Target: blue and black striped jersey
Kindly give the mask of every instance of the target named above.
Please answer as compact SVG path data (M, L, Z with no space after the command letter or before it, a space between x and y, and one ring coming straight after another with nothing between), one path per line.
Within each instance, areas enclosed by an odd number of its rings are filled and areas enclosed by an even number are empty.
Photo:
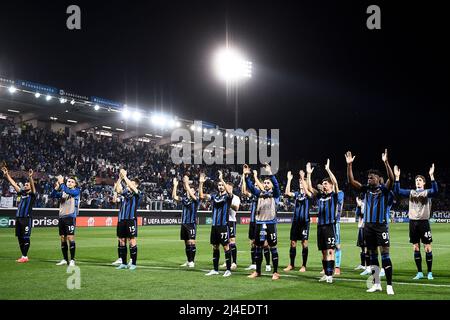
M20 197L20 201L17 208L16 217L21 218L31 217L32 215L32 211L34 203L36 198L36 194L32 192L27 192L23 190L22 190L17 193Z
M294 192L294 211L293 222L298 222L300 221L309 222L310 218L309 217L309 213L311 202L311 200L306 194L298 192Z
M133 220L137 218L137 212L142 193L139 190L137 194L132 191L125 188L124 188L122 193L123 199L119 212L118 219L118 221L129 220Z
M212 225L215 226L224 226L228 225L229 217L228 211L231 205L232 199L232 195L225 193L221 195L217 193L210 194L211 199L212 209L212 220L213 218Z
M382 184L375 188L370 188L367 185L362 187L361 191L365 193L364 200L364 223L376 223L385 224L389 222L390 210L393 205L394 195L392 191L388 190L384 184Z
M318 224L320 225L329 224L333 224L337 221L338 215L343 203L344 199L344 194L343 190L338 192L332 192L328 194L324 193L321 193L318 199Z
M187 224L196 223L197 213L197 212L199 205L198 195L196 195L197 199L198 200L195 200L191 198L186 194L185 194L181 197L182 207L182 222L183 224Z

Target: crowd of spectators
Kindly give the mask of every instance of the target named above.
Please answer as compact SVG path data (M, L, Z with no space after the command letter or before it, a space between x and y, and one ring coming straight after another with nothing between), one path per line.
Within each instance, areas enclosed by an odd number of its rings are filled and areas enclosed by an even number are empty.
M217 177L217 170L223 170L225 181L234 183L236 194L240 195L241 166L233 165L177 165L172 162L170 156L171 146L157 146L155 141L146 142L130 139L126 141L120 141L116 138L85 132L69 135L64 132L55 132L45 128L35 128L28 124L16 125L5 120L0 120L0 160L6 164L10 172L15 174L19 182L25 182L26 172L31 167L35 172L37 194L36 207L57 207L57 203L49 197L57 175L69 176L74 174L78 179L82 192L80 208L95 208L110 209L116 206L113 202L113 185L121 168L126 169L129 177L138 177L142 182L140 188L144 195L140 204L141 209L179 209L179 205L171 199L172 181L175 176L181 181L183 175L187 172L197 187L199 173L203 171L210 180L205 186L205 193L211 193L215 187L213 182ZM440 189L440 196L433 201L433 210L448 210L450 206L446 181L450 181L449 171L439 171L436 175ZM345 210L354 210L356 193L348 187L345 168L335 171L341 189L345 190ZM0 196L16 198L16 193L3 176L0 182ZM402 186L407 187L414 187L414 174L402 172ZM281 166L277 176L283 192L285 187L287 170L286 164ZM293 203L283 195L278 210L285 211L292 211ZM318 166L314 173L314 184L320 183L319 178L326 176L324 169ZM395 205L398 210L407 209L407 200L398 200ZM248 201L242 201L241 210L249 209ZM294 178L292 190L298 189L298 182ZM202 203L201 209L209 209L209 203ZM365 180L363 171L359 175L361 181ZM297 174L299 168L292 168L293 173Z

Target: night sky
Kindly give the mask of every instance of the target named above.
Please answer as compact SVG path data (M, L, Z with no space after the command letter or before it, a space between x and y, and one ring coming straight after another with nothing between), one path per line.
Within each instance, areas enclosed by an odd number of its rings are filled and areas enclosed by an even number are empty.
M211 58L214 50L225 44L227 30L230 43L243 51L254 64L253 77L239 87L239 128L281 128L280 152L283 160L303 159L323 163L328 156L341 170L345 168L344 152L350 149L357 155L356 162L361 169L373 166L382 168L381 153L388 146L392 165L397 162L403 168L427 172L430 163L434 161L437 167L450 167L446 156L450 131L448 124L449 61L450 53L447 45L449 34L448 13L435 2L415 5L409 1L273 1L138 1L134 2L86 1L30 2L11 1L2 3L0 14L0 75L15 79L24 79L74 91L173 113L187 119L202 119L226 128L234 127L234 100L227 100L224 85L215 78L211 70ZM66 7L71 4L80 5L82 13L82 31L71 31L66 28ZM367 30L366 25L366 7L375 3L381 7L381 30Z

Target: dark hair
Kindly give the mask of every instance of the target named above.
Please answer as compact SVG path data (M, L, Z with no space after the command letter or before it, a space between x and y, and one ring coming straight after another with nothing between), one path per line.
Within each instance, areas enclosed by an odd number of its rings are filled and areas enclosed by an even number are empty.
M424 181L425 184L426 182L426 181L425 177L421 175L417 175L415 178L415 179L420 178Z
M333 183L330 177L327 177L322 179L322 183L326 181L327 182L331 184L333 184Z
M140 183L139 177L138 179L137 177L132 180L133 181L134 181L139 187Z
M367 175L373 174L371 175L378 175L376 176L381 177L381 175L379 171L375 169L371 169L367 171Z

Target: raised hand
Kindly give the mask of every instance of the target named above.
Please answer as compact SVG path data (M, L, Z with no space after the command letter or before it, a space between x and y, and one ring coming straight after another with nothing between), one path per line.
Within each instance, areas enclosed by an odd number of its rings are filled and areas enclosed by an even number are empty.
M189 183L189 177L186 175L184 175L183 178L183 183L186 183L184 184Z
M330 161L328 158L325 166L325 170L329 171L330 169Z
M382 153L382 161L384 162L388 161L388 153L386 148L384 153Z
M218 178L219 180L223 180L223 174L221 170L218 170Z
M267 171L268 175L272 175L272 173L271 166L267 163L266 162L264 166L266 171Z
M305 172L302 170L299 171L300 179L303 180L304 180L305 176Z
M396 164L394 167L394 174L396 178L399 178L400 176L400 169Z
M288 171L287 175L287 179L290 180L294 179L293 178L292 172L290 171Z
M31 179L33 175L33 170L31 169L29 169L29 174L28 174Z
M8 174L8 169L6 167L2 167L1 169L4 175L7 176Z
M435 169L434 163L433 163L429 171L430 178L431 176L433 178L434 177L434 173Z
M253 175L255 179L258 177L258 171L257 170L253 170Z
M313 169L315 168L311 167L311 163L309 161L306 165L306 171L309 175L310 174L315 170Z
M243 167L243 174L250 174L250 167L246 164L244 164Z
M355 157L354 155L353 157L351 151L347 151L345 155L346 161L347 164L351 164L354 161Z
M178 185L178 181L177 178L174 178L173 181L173 185L175 189Z
M59 184L63 184L64 182L64 177L62 175L58 175L57 178L58 185Z
M206 177L204 173L200 173L199 179L199 183L204 183L206 181Z

